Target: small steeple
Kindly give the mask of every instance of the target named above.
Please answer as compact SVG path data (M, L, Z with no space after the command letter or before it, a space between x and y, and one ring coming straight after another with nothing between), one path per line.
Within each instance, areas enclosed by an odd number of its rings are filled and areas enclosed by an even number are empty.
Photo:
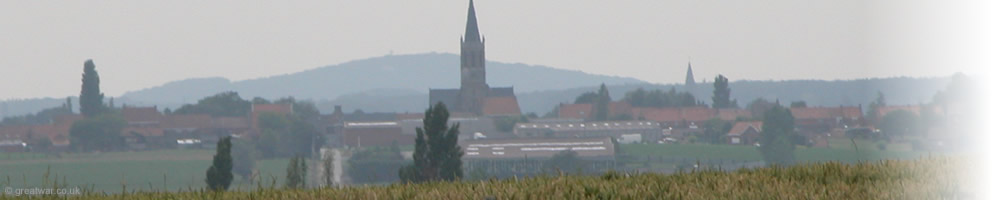
M469 3L467 22L464 40L467 41L471 40L475 42L480 42L480 35L473 2L474 1L470 0Z
M693 73L690 61L689 60L687 71L685 86L689 87L693 87L696 83L693 76Z

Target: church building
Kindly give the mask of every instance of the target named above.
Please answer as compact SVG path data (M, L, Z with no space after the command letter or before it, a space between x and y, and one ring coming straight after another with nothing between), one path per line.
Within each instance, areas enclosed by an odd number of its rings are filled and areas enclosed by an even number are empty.
M520 109L512 87L490 88L486 81L485 38L480 35L473 2L470 0L469 4L465 34L460 40L461 51L460 66L461 84L459 89L430 89L429 96L429 102L432 106L440 102L444 103L450 112L469 113L481 116L521 115Z

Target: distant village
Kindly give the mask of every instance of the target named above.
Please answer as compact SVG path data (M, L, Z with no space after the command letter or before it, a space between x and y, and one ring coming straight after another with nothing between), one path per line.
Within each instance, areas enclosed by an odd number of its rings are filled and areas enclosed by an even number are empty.
M796 144L810 148L827 148L831 138L882 138L890 142L903 142L892 135L885 134L879 125L894 113L904 112L917 117L928 115L942 116L940 123L920 122L934 125L904 130L920 135L924 142L922 148L946 148L953 143L954 136L949 134L958 128L950 122L961 118L952 118L951 104L889 105L874 99L872 104L825 107L808 106L806 102L797 102L773 99L750 102L744 106L734 105L718 107L695 100L695 105L673 106L636 105L625 99L601 101L568 102L556 105L552 112L541 116L522 113L513 87L489 87L486 78L485 40L479 32L474 8L470 3L465 33L461 42L461 64L453 75L461 75L461 81L456 89L429 89L429 104L444 103L451 113L449 122L460 124L459 144L464 152L465 167L489 166L495 170L504 166L538 166L530 163L548 159L563 151L574 151L582 159L595 161L591 167L598 168L615 163L616 144L652 144L665 145L695 143L707 143L733 145L757 145L763 128L762 113L772 106L789 106L794 119L795 133L798 137ZM262 134L260 117L265 114L296 115L296 103L270 103L246 104L250 112L242 116L216 116L207 113L199 114L169 113L157 106L145 107L126 105L114 107L126 123L120 133L127 151L143 151L163 149L213 149L220 137L255 138ZM346 112L337 106L331 113L318 114L307 120L318 135L314 139L322 146L309 149L332 148L354 149L413 145L417 127L423 126L424 113L382 113ZM7 152L70 152L72 124L85 118L76 113L53 116L47 124L0 125L0 150ZM690 87L694 85L693 70L689 63L686 84ZM602 86L594 85L594 93L600 95ZM677 88L673 94L685 94L685 88Z

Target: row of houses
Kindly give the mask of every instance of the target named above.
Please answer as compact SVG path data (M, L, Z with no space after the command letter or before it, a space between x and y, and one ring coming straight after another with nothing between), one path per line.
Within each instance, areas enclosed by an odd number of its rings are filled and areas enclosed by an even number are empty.
M626 102L619 101L609 103L609 116L628 116L635 119L659 122L665 127L676 128L700 126L711 119L716 118L726 121L748 120L752 118L751 110L744 109L716 109L703 106L685 107L668 107L664 108L646 107L634 107ZM842 106L838 107L812 107L790 108L797 120L802 120L805 126L844 124L855 126L860 125L864 117L860 106ZM559 118L584 120L590 118L593 108L593 104L560 104L558 112ZM904 109L912 109L911 107L896 106L880 109L881 116L893 110Z
M608 116L624 116L635 119L636 124L654 123L659 127L643 127L621 126L622 123L629 124L621 121L576 123L575 127L567 127L575 123L530 123L518 124L517 135L521 137L535 137L539 134L558 137L578 137L587 135L582 128L590 124L590 129L606 127L611 129L601 130L605 135L624 139L621 135L637 134L643 136L642 141L649 142L658 140L662 142L682 140L686 137L703 133L705 123L713 119L731 122L733 126L726 135L726 143L748 145L755 144L762 127L761 121L756 121L749 109L718 109L701 106L656 108L648 107L633 107L625 101L609 102ZM936 106L920 106L914 105L877 107L874 111L874 118L866 119L861 106L819 107L799 107L789 108L795 119L796 132L807 139L812 145L825 146L827 137L843 137L849 130L860 129L875 130L874 126L887 114L894 111L906 111L917 115L928 110L936 114L943 114L944 110ZM558 108L558 117L563 121L581 122L591 118L594 106L590 104L561 104ZM658 138L654 133L656 128L661 128L662 135ZM565 129L579 129L570 131Z
M120 112L128 125L122 131L122 135L130 149L136 150L147 149L178 148L205 147L213 145L218 138L231 135L246 135L251 129L250 117L215 117L205 114L178 114L164 115L155 107L123 107ZM256 107L261 105L253 105Z
M9 152L18 152L31 150L29 144L42 143L47 143L50 149L67 149L70 143L69 136L69 131L75 121L84 118L79 115L61 115L53 117L49 124L33 125L24 125L0 126L0 151Z
M256 130L257 124L256 120L260 113L269 112L284 114L292 114L292 104L252 104L250 115L235 117L221 117L204 114L163 114L155 107L137 107L123 106L118 110L126 123L120 134L128 148L132 150L175 148L212 148L218 139L225 136L242 136L252 134ZM38 141L45 140L51 145L44 150L57 151L65 150L70 144L70 130L73 123L84 118L81 114L55 116L51 123L38 125L17 125L0 127L0 143L23 144L23 148L8 147L14 145L6 145L4 151L23 151L32 150L28 144L45 143ZM33 149L37 151L43 149Z

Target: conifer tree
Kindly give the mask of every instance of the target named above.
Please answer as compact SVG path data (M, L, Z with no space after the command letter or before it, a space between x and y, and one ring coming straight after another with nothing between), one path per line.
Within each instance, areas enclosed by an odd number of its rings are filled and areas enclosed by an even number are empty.
M228 136L221 139L217 144L217 150L216 155L213 156L213 163L207 171L206 174L206 183L211 190L227 190L233 179L232 168L231 146L231 137Z

